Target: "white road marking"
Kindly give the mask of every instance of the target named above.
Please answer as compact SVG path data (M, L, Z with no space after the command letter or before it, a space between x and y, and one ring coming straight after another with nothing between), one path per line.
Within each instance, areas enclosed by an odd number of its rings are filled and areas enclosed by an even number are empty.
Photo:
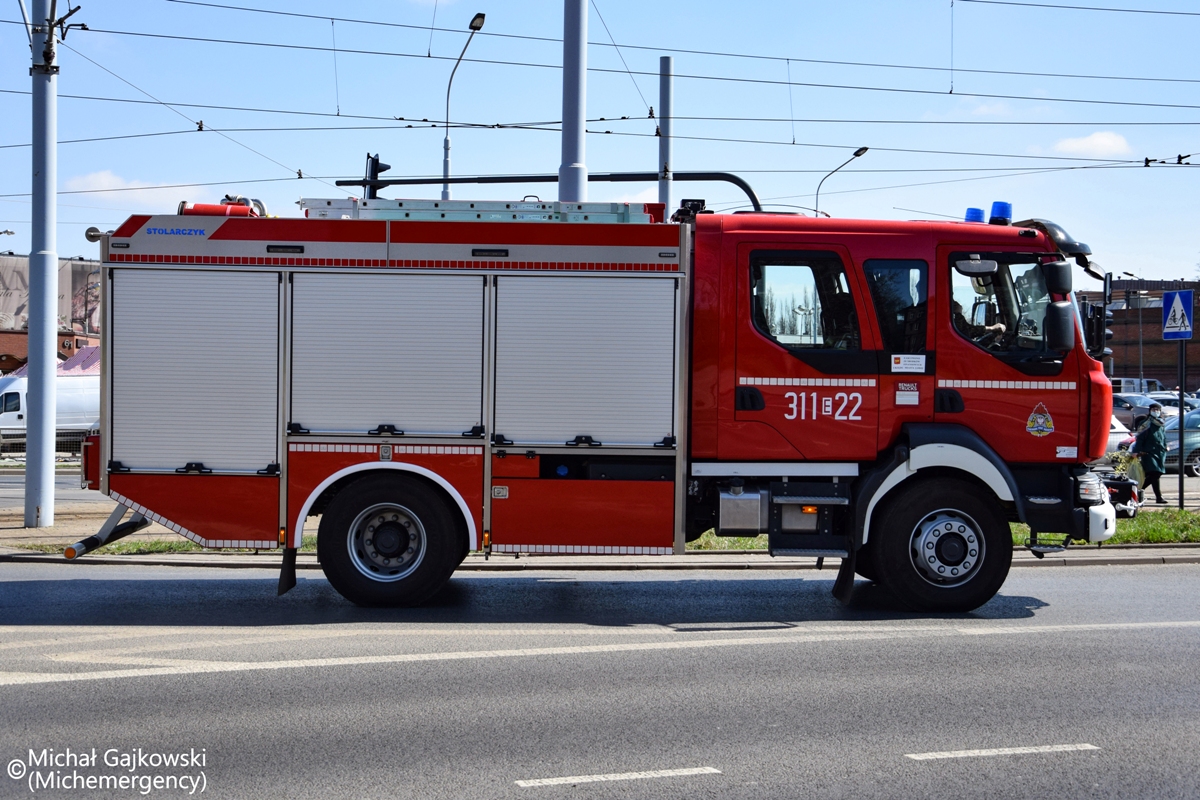
M928 760L1027 754L1098 750L1102 748L1086 743L1071 744L1036 746L950 751L906 754L907 758L915 760Z
M647 651L679 650L829 642L846 642L990 635L1020 635L1054 633L1102 632L1200 628L1200 620L1187 621L1041 625L1001 625L884 627L880 626L797 627L787 632L713 638L673 638L669 640L644 642L620 642L592 645L392 654L261 661L163 660L149 657L110 655L96 659L102 663L157 664L143 668L56 673L44 672L0 672L0 686L29 685L133 677L320 668L385 664L599 654ZM67 653L49 657L73 661L77 655Z
M562 785L570 785L583 783L630 780L671 777L689 776L707 774L722 774L720 770L710 767L691 768L635 772L561 777L515 781L516 785L523 787L532 787Z

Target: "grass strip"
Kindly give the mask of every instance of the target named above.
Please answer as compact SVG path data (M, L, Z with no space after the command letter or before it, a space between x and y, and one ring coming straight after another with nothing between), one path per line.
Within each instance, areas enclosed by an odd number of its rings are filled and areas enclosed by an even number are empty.
M204 548L188 539L128 540L121 540L92 551L89 555L144 555L203 552L214 549ZM67 546L63 544L19 543L11 545L16 548L49 554L62 554ZM299 552L316 552L316 536L304 536ZM239 553L272 552L265 549L257 551L252 549L218 548L218 552Z

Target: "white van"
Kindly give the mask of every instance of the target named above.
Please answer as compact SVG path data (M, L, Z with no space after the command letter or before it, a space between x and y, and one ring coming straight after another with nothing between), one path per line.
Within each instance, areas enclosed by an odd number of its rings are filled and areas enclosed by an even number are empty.
M65 375L59 374L57 378L57 430L59 434L87 432L98 427L100 412L100 378L99 374ZM23 439L28 405L26 396L28 379L24 376L0 378L0 430L6 440Z

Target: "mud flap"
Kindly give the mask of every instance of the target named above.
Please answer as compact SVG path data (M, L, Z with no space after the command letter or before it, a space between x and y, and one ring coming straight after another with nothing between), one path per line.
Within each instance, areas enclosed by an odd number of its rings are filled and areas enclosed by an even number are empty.
M277 596L281 596L289 591L296 586L296 566L297 548L285 548L283 552L283 558L277 592Z
M842 559L841 565L833 587L832 593L835 599L844 604L848 605L853 587L856 573L855 566L857 551L851 550L848 556Z

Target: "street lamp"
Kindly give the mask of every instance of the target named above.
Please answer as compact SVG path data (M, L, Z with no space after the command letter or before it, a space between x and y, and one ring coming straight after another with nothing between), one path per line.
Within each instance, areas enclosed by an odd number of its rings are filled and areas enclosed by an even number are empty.
M444 201L451 199L449 180L450 174L450 152L451 146L449 134L450 98L450 91L455 73L473 37L483 26L485 18L485 13L476 13L469 24L470 34L452 70L447 88L446 99L445 131L444 148L443 173L444 182L440 198Z
M864 146L855 150L851 158L833 170L822 178L817 187L814 204L814 210L816 214L821 213L819 209L819 194L821 187L826 179L848 164L853 160L865 154L869 148Z
M1142 329L1142 291L1140 287L1141 278L1128 271L1121 273L1124 275L1136 279L1139 283L1139 288L1135 292L1138 298L1138 322L1139 344L1139 377L1140 391L1144 391L1145 387L1144 382L1143 330ZM1130 296L1127 291L1127 298Z

